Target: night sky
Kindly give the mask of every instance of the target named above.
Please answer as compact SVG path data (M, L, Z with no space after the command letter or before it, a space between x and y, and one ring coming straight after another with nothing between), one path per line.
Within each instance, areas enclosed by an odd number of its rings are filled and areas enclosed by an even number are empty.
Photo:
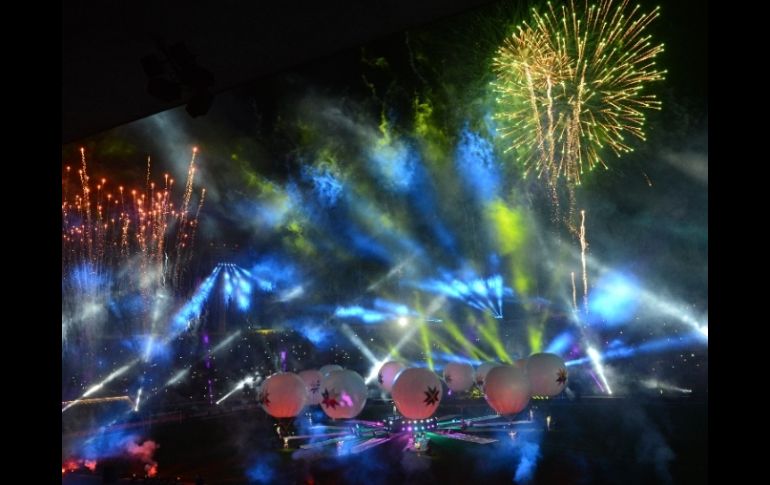
M200 148L198 187L206 187L207 195L197 234L199 247L190 266L197 282L210 273L219 254L247 269L269 258L287 271L287 285L303 285L305 293L300 299L281 303L265 298L252 308L250 319L268 327L326 326L336 336L342 320L327 319L339 306L369 306L377 298L425 308L431 299L415 291L415 283L437 278L436 270L484 276L500 273L515 296L507 297L497 331L508 355L527 355L535 343L543 351L569 329L570 271L579 271L580 244L562 226L549 220L549 198L537 180L522 179L521 167L495 145L494 162L500 173L499 195L521 224L524 241L506 254L499 253L508 232L491 233L483 226L489 210L479 187L469 191L453 160L467 132L488 139L490 58L509 29L529 15L525 6L499 3L334 55L218 95L208 115L192 120L181 107L62 147L63 165L78 165L79 147L84 146L93 176L142 186L148 154L152 159L155 180L168 170L181 186L193 146ZM693 330L681 317L686 312L702 327L708 324L708 112L706 4L690 1L662 3L661 17L649 27L654 40L665 43L666 50L656 61L667 70L666 80L649 87L664 102L661 112L647 112L646 141L632 140L635 151L619 159L611 158L610 170L591 173L577 192L577 206L586 211L590 280L595 297L615 274L635 289L634 308L618 322L596 321L589 325L603 352L625 347L633 350L631 357L614 360L610 377L621 388L632 388L629 382L653 377L687 389L706 389L708 341L688 340ZM383 125L391 142L421 159L404 177L417 185L401 190L398 174L378 174L368 164L382 136ZM408 244L422 249L418 260L374 292L361 292L409 257ZM382 350L394 343L394 331L348 320ZM455 301L442 311L471 338L475 335L468 308ZM418 342L403 355L420 362L426 358ZM276 193L289 194L290 208L276 206ZM343 188L322 184L331 173ZM585 349L566 354L565 360L583 358ZM315 349L329 358L327 342ZM228 245L228 252L213 254L217 245ZM476 342L488 353L494 352L482 339ZM548 310L536 309L531 301L541 301ZM644 11L657 4L642 1Z

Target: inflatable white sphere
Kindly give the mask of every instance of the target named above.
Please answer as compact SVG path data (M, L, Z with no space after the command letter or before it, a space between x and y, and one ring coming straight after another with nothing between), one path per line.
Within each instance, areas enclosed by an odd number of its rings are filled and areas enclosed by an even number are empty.
M459 363L453 362L446 365L443 373L446 384L453 392L460 392L467 391L474 384L474 369L469 363Z
M492 362L488 362L480 365L477 369L475 375L476 384L483 390L487 373L493 368L500 366L501 364L496 363Z
M268 414L276 418L289 418L296 417L303 409L307 401L307 392L305 384L301 378L296 374L287 372L274 374L268 377L262 384L259 389L259 400L262 407Z
M330 417L336 419L348 419L353 418L361 412L367 400L367 388L363 378L355 372L350 370L337 370L331 372L323 377L320 387L321 397L320 408Z
M392 390L393 383L398 373L405 369L405 365L399 362L386 362L380 369L377 376L378 386L387 392L391 392Z
M562 392L566 386L567 382L567 371L565 362L560 356L550 353L538 353L530 356L527 365L527 371L531 387L532 396L555 396Z
M423 368L408 368L399 373L392 387L392 397L398 411L405 417L409 419L427 419L434 414L441 400L442 394L442 384L440 379L433 371Z
M530 396L530 386L526 375L524 371L514 366L499 366L490 370L486 376L486 380L484 389L485 397L488 403L498 414L505 415L512 415L520 412L527 406Z
M342 370L344 369L340 366L335 364L331 364L329 365L325 365L320 368L319 371L322 375L323 376L325 376L334 371Z
M555 396L561 392L567 385L567 366L562 358L555 354L545 353L531 354L527 360L527 374L528 374L533 396Z
M300 372L298 375L302 379L306 386L308 394L308 405L318 405L321 401L321 395L320 386L323 376L320 371L313 369L309 369Z

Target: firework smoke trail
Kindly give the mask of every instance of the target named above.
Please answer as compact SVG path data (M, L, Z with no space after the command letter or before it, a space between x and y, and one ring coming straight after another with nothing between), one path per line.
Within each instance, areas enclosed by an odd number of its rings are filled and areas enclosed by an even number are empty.
M71 170L71 166L66 166L66 174L65 179L63 182L63 191L64 199L65 201L69 200L69 179Z
M183 254L183 251L187 244L186 240L188 236L185 230L188 225L188 213L193 187L193 183L195 171L195 161L198 149L194 146L188 170L182 205L179 210L179 226L180 230L177 234L176 250L178 254ZM173 276L175 282L179 281L181 266L179 259L175 265Z
M150 185L151 167L151 158L149 155L147 158L147 171L146 180L145 191L148 192L149 190Z
M586 266L586 251L588 246L586 241L585 232L585 210L581 210L580 242L581 248L581 257L583 285L584 294L583 296L585 313L588 314L588 280Z
M86 216L85 229L90 235L91 229L90 197L88 183L87 168L84 148L80 148L81 153L82 167L79 172L83 189L83 198ZM93 259L93 240L87 236L88 258L91 262Z
M194 248L195 236L197 232L197 228L199 220L200 213L202 209L205 198L206 191L204 187L201 191L199 202L194 218L191 224L191 231L189 247L189 253L192 254Z
M602 362L601 355L596 349L595 339L590 336L581 320L581 314L577 302L577 291L575 273L574 271L570 273L571 277L572 293L572 303L574 322L578 327L581 341L586 349L587 354L595 372L600 376L603 386L597 382L597 384L601 390L605 390L609 394L613 394L606 376ZM589 314L588 295L587 261L586 252L588 246L585 234L585 210L581 210L581 221L579 234L581 249L581 257L583 288L583 308L585 316Z
M495 118L501 136L507 143L506 152L514 151L524 168L525 177L532 171L545 180L555 205L558 201L558 182L562 178L570 194L569 218L574 217L574 187L580 184L585 169L592 170L598 166L608 168L603 152L607 149L618 157L633 150L623 135L628 133L644 141L644 109L660 109L661 104L653 95L641 93L646 84L663 79L665 72L656 67L654 58L663 51L663 45L652 45L644 31L659 15L659 8L643 15L637 6L627 13L628 1L623 0L614 8L612 0L604 0L598 6L585 3L577 8L573 0L559 8L549 3L543 14L533 9L532 20L519 25L516 31L503 42L491 64L497 77L491 86L497 100Z

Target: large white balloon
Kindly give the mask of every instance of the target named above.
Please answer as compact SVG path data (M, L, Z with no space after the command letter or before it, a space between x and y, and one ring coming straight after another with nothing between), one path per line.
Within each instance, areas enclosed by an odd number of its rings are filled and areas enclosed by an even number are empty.
M344 369L340 366L335 364L329 364L331 365L326 365L322 366L319 370L323 376L325 376L334 371L342 370Z
M378 384L381 388L387 392L391 392L394 380L399 373L407 367L399 362L386 362L380 369L377 376Z
M272 375L265 380L260 387L259 394L259 400L262 407L269 415L278 418L288 418L295 417L301 412L307 401L307 392L305 384L301 378L296 374L292 373L278 373Z
M441 399L442 389L441 380L433 371L423 368L408 368L398 374L392 388L392 398L399 412L408 419L425 419L431 417L435 412Z
M461 392L466 391L474 384L474 371L472 366L467 363L459 363L453 362L447 364L444 369L444 379L450 389L454 392Z
M498 413L502 415L511 415L521 412L526 406L529 400L530 394L530 386L524 371L516 367L507 365L493 368L487 373L484 390L486 399L489 405Z
M353 418L361 412L367 400L367 387L362 377L354 371L348 370L335 370L323 377L320 388L321 392L321 409L330 417L336 419L348 419Z
M482 364L477 368L475 376L476 382L480 389L484 390L485 379L488 372L493 368L500 366L501 364L496 363L492 362L488 362Z
M555 396L562 392L566 386L567 380L567 371L565 362L560 356L550 353L538 353L530 356L527 365L527 371L531 386L531 391L533 396Z
M308 394L308 405L318 405L321 401L321 395L320 386L323 376L320 371L313 369L309 369L300 372L299 374L306 386Z

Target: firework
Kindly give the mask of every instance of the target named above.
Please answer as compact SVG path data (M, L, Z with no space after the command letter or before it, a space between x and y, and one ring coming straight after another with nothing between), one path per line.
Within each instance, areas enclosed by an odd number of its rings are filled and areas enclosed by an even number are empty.
M581 249L581 262L582 268L583 292L584 309L588 314L588 279L586 265L586 252L588 245L586 240L585 221L585 210L581 210L581 220L579 236Z
M163 187L150 180L150 159L148 158L147 181L143 190L125 190L121 185L114 194L109 180L102 178L94 185L88 173L85 151L81 148L81 166L78 173L80 187L71 199L71 168L66 166L63 180L62 227L63 323L63 327L89 319L98 321L101 305L111 293L138 290L149 298L156 294L159 289L172 290L179 288L184 271L192 256L191 246L187 241L192 241L203 202L203 192L193 219L187 214L193 187L195 149L191 161L181 209L177 209L172 196L173 180L166 175ZM128 277L113 278L118 272ZM72 308L65 308L68 301Z
M573 0L559 8L549 4L544 13L533 10L532 21L523 23L504 42L493 61L496 79L492 84L495 93L499 131L507 146L506 151L514 151L524 166L526 175L532 172L547 181L553 191L560 178L572 189L581 183L583 172L599 166L607 168L605 147L616 156L633 150L626 138L630 135L644 140L644 109L660 109L660 102L651 94L644 94L643 89L647 83L663 79L664 71L657 69L654 58L663 51L663 45L653 45L644 30L659 14L658 7L649 13L642 14L637 6L627 13L628 1L624 0L615 6L611 0L603 0L597 5L576 6Z

